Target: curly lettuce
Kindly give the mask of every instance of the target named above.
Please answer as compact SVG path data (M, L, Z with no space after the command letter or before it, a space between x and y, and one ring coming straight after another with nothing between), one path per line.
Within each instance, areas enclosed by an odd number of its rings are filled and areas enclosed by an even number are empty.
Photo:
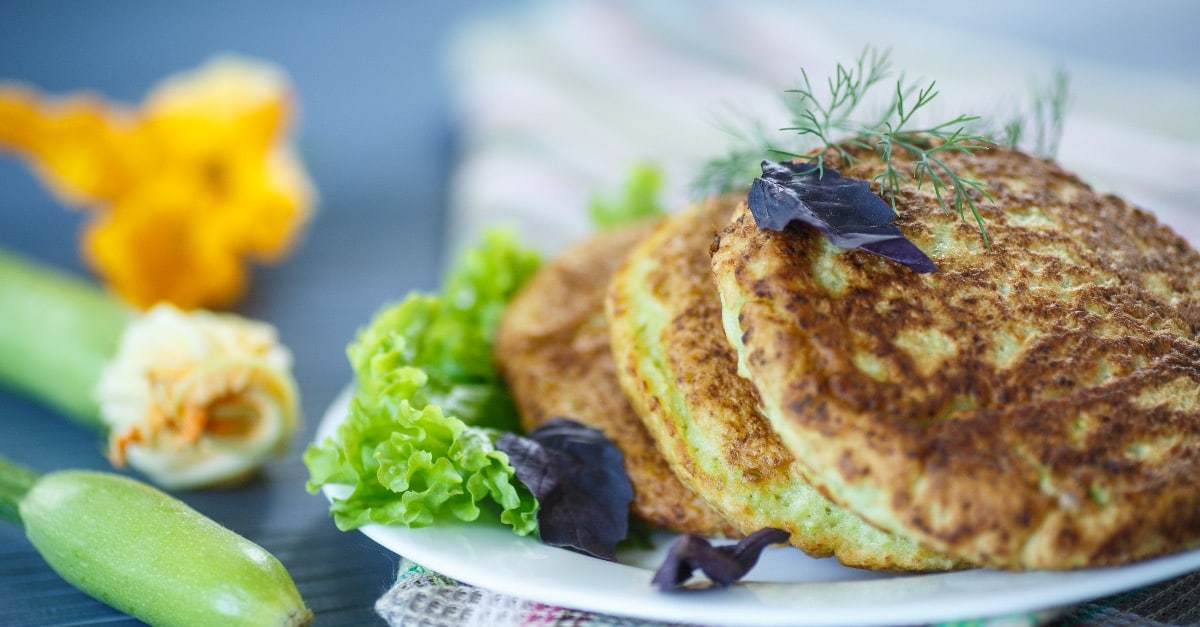
M535 252L521 247L511 232L495 230L486 233L480 245L466 252L446 278L439 294L411 293L402 302L384 307L346 350L355 374L355 387L347 417L334 436L309 447L303 458L310 472L309 491L333 484L351 486L349 493L331 500L331 512L339 529L348 530L370 523L425 526L447 518L473 522L489 511L522 536L536 531L538 502L526 486L517 480L507 455L494 446L504 432L518 429L516 408L491 360L494 334L505 305L541 262Z

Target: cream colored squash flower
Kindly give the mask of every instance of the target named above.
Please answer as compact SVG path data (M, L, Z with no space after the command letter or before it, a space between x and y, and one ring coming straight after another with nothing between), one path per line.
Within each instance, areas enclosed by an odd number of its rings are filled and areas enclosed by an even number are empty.
M199 311L183 312L171 305L159 304L127 326L115 357L103 370L95 394L102 418L109 430L109 458L115 466L127 464L166 488L184 489L238 481L252 474L263 462L284 450L300 424L298 396L291 374L291 354L278 340L273 326L234 315Z

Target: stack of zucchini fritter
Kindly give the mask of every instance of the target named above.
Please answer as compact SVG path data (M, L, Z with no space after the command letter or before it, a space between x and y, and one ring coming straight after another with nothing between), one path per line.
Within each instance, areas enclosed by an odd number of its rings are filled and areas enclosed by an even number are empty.
M759 229L741 196L712 198L651 225L637 225L574 248L546 266L512 304L497 338L497 358L530 427L558 414L598 425L626 452L636 494L634 513L676 531L737 535L770 525L792 531L792 543L814 556L835 555L847 565L886 570L938 570L978 565L1009 569L1066 569L1122 563L1200 547L1200 396L1200 254L1155 218L1115 197L1098 194L1053 162L998 147L973 155L947 155L953 165L987 184L995 203L980 203L989 238L911 182L896 191L897 227L939 266L926 275L861 250L840 250L813 228ZM870 181L879 164L873 152L864 150L840 172ZM574 291L563 267L588 269L588 290ZM632 432L657 450L626 448ZM637 471L635 466L670 468L672 473ZM686 490L662 488L676 479Z

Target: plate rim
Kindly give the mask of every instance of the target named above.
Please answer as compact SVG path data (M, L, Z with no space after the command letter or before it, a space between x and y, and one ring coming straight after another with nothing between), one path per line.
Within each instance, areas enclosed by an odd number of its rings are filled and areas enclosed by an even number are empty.
M895 575L855 580L834 580L793 583L741 582L724 590L662 592L648 583L653 572L633 565L608 562L518 536L501 526L462 523L413 529L379 524L367 524L357 530L386 549L429 570L468 585L533 602L633 619L683 622L758 625L883 625L1000 618L1046 611L1148 585L1200 569L1200 549L1115 567L1062 571L1006 572L983 568L964 571ZM318 425L314 439L317 444L332 436L344 419L353 388L348 384L331 402ZM536 561L541 572L495 563L507 554L508 558L525 557ZM564 568L602 579L577 582L550 575ZM776 599L791 592L810 592L804 604L778 603ZM327 501L346 491L346 487L326 485L321 490ZM930 597L954 593L938 605L928 603ZM1003 584L1018 584L1007 594L996 594ZM498 541L508 549L496 551L485 543ZM895 595L899 587L919 594ZM455 544L463 553L447 552L447 546ZM843 596L848 593L855 602L851 607ZM640 588L628 589L628 583L638 584ZM813 598L813 592L830 594Z

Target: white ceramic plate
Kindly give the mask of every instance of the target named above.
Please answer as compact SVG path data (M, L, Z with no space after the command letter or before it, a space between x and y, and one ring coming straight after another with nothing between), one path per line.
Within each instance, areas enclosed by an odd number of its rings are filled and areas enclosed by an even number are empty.
M658 591L649 582L672 537L665 533L655 538L656 551L622 552L614 563L543 545L534 538L519 537L500 525L460 524L415 529L378 525L364 526L361 531L379 544L434 571L472 585L534 601L564 607L653 620L732 625L890 625L998 617L1067 605L1153 583L1200 568L1200 550L1122 567L1078 571L1009 573L983 569L961 572L918 575L881 574L843 567L831 559L813 559L791 548L769 548L748 578L725 590ZM317 442L333 434L345 416L349 396L345 392L332 403L318 428ZM336 485L325 490L327 498L340 492Z

